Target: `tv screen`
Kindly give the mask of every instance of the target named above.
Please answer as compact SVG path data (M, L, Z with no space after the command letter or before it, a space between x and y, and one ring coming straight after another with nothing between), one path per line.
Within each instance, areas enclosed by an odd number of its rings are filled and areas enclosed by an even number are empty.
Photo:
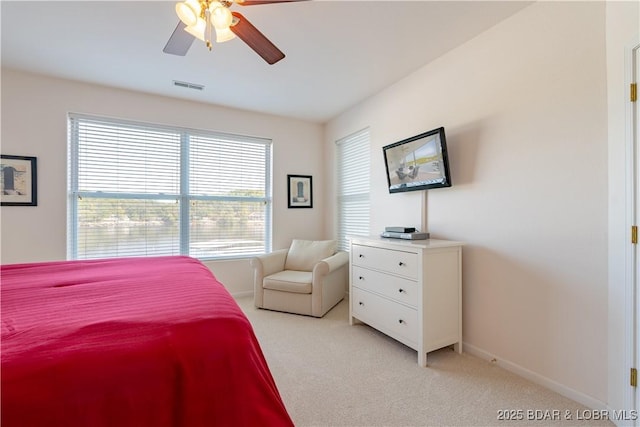
M389 192L391 193L431 189L436 188L448 187L452 186L450 174L444 127L441 127L383 147Z

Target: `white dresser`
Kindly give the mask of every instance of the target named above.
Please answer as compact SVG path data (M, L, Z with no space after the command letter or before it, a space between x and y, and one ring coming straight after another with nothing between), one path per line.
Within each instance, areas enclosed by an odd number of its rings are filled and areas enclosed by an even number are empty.
M369 237L352 237L350 245L350 279L349 284L350 306L350 325L359 320L373 327L417 351L419 366L426 366L428 352L453 344L456 351L462 353L461 282L462 243L458 242L432 239L415 241Z

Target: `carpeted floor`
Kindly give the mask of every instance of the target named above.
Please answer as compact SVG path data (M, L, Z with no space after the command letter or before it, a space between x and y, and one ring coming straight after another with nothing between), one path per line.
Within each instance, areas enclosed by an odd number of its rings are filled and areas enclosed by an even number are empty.
M350 326L348 320L348 301L342 301L322 319L255 309L252 297L238 297L237 301L252 323L284 402L295 424L299 426L496 426L523 425L545 426L554 425L614 425L607 420L585 420L594 416L593 411L569 399L478 358L465 353L461 355L448 348L428 354L428 368L419 368L415 351L365 325Z

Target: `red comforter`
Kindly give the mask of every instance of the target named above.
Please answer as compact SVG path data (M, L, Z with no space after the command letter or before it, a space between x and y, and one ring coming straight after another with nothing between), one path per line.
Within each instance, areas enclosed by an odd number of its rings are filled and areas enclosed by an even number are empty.
M192 258L177 256L8 265L1 268L1 313L2 317L1 356L1 426L83 426L269 426L292 425L249 321L228 292L202 263Z

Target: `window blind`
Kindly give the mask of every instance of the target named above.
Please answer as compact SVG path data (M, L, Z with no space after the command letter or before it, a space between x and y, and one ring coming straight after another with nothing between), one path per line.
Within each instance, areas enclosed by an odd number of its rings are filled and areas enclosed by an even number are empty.
M68 258L75 259L132 256L176 255L181 254L202 258L236 257L263 253L271 249L270 140L259 138L92 117L74 114L69 116L69 181Z
M368 127L351 135L337 141L337 152L338 194L337 204L338 210L338 245L341 250L348 250L348 236L369 236L370 214L370 133Z
M200 135L191 135L190 142L189 167L189 191L192 200L190 210L191 254L201 257L213 252L223 255L249 255L266 252L269 235L264 224L270 223L269 210L265 209L268 198L268 163L266 159L270 157L270 145L263 140L245 137L242 141L226 136ZM211 226L213 220L217 227Z

